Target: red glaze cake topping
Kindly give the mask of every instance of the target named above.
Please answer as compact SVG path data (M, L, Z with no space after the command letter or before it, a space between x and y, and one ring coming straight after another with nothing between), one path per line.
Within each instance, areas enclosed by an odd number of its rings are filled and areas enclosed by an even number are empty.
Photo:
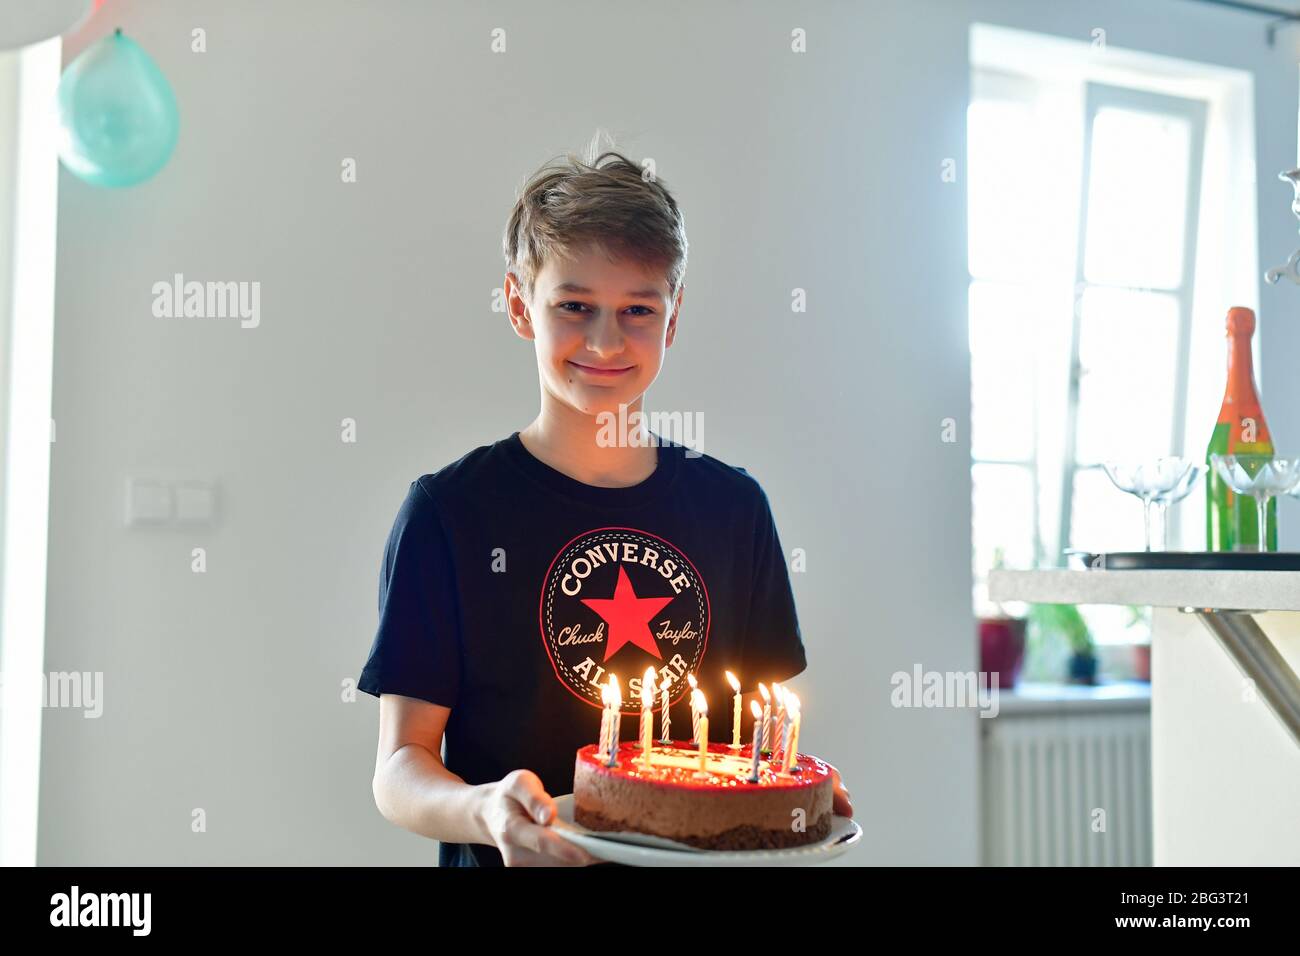
M655 742L652 752L652 766L646 768L639 742L622 741L619 746L614 767L606 766L607 757L597 753L597 744L587 745L578 751L578 760L607 774L642 780L663 786L696 790L713 790L724 788L759 790L799 789L829 780L831 776L830 766L814 756L798 753L789 774L779 774L776 765L760 756L758 783L750 782L753 753L752 743L737 750L723 743L709 741L706 760L707 775L699 777L699 747L691 741L673 741L672 745Z

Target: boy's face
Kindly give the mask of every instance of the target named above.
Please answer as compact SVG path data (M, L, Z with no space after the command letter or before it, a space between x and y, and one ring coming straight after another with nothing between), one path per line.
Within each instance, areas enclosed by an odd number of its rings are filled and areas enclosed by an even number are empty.
M560 402L588 416L607 411L616 413L621 403L633 407L657 377L666 347L672 346L684 285L673 302L665 273L629 260L610 261L601 249L590 249L569 260L547 261L535 280L532 300L526 300L514 274L507 273L506 290L511 321L518 335L535 341L539 374L544 391Z

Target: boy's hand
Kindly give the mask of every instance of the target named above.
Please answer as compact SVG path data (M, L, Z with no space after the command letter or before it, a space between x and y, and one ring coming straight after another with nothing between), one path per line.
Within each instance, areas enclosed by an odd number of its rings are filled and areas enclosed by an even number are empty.
M600 861L580 847L559 836L549 825L556 817L555 801L545 790L540 778L531 770L519 769L512 772L499 781L489 786L482 816L489 833L501 853L506 866L584 866Z
M833 813L839 815L851 818L853 813L852 805L849 800L849 793L843 785L839 772L836 768L829 765L832 773L833 787Z

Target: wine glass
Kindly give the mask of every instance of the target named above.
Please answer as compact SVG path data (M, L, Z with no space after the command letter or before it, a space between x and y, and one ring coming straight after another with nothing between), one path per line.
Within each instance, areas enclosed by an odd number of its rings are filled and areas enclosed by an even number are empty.
M1211 464L1222 479L1237 494L1251 497L1255 500L1257 515L1257 551L1264 552L1267 548L1266 519L1268 500L1276 495L1292 491L1300 480L1300 458L1275 458L1270 455L1214 455L1210 456Z
M1141 499L1144 505L1145 551L1151 551L1151 512L1153 503L1159 495L1166 495L1173 491L1185 478L1193 463L1186 459L1175 457L1162 457L1136 463L1111 461L1104 462L1102 466L1109 478L1116 487Z
M1205 470L1202 465L1192 462L1187 462L1188 466L1178 484L1168 491L1159 493L1154 496L1154 502L1160 507L1160 539L1162 551L1168 551L1168 518L1169 506L1178 503L1188 496Z

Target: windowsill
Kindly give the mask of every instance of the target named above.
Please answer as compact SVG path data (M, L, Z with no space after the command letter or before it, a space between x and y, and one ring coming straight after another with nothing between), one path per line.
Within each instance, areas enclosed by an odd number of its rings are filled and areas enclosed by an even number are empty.
M1091 686L1054 683L1020 682L1012 689L999 691L999 712L1013 714L1049 714L1054 713L1073 714L1089 712L1123 712L1150 711L1151 685L1146 681L1114 681Z

